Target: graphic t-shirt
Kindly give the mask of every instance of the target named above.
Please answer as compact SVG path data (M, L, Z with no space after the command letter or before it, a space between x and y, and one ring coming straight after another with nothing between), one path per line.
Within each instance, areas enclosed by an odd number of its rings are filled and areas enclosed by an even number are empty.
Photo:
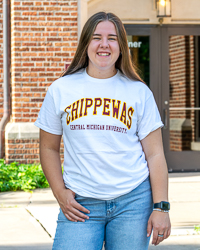
M35 125L45 131L57 135L63 135L64 147L64 168L63 179L66 187L71 189L76 193L82 196L105 200L116 198L131 191L144 181L149 176L149 171L143 150L140 141L150 133L163 125L151 90L142 82L130 80L119 71L113 77L105 79L99 79L91 77L87 74L86 69L83 69L74 74L65 76L58 79L52 83L48 90Z

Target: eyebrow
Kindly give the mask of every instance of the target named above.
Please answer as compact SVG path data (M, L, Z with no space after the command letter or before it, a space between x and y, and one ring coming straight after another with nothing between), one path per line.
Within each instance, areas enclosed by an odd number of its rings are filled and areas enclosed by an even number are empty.
M116 36L117 38L117 35L113 34L108 34L108 36ZM93 36L101 36L101 34L93 34Z

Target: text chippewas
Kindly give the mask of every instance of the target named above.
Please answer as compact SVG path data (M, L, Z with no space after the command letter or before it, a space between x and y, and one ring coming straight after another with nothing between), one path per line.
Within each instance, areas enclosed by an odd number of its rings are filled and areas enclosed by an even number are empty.
M127 108L127 105L125 101L121 106L121 102L122 101L108 98L93 98L95 99L87 98L83 98L76 101L70 105L65 108L64 110L67 114L66 122L67 124L68 125L75 120L84 116L88 116L88 109L92 109L93 111L93 115L97 115L98 109L100 107L103 105L103 109L102 114L104 116L111 116L114 118L118 119L127 126L128 129L132 128L131 127L132 122L132 118L134 111L135 110L131 107Z

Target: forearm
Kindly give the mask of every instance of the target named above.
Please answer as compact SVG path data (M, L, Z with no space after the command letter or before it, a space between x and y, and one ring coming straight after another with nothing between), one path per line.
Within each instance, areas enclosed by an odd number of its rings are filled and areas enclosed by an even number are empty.
M161 153L154 156L153 156L148 160L148 164L150 175L151 186L152 188L153 202L156 203L163 201L168 201L168 171L166 161L164 156L165 155Z
M61 165L60 156L59 152L52 149L45 148L41 148L40 151L40 159L43 171L50 186L54 195L56 198L57 199L59 194L65 187L62 174L62 170Z

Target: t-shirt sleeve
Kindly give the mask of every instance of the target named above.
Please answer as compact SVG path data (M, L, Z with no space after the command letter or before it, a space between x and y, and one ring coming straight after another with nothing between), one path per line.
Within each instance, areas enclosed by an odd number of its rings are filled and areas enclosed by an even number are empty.
M61 119L60 115L56 113L56 109L54 100L49 90L47 92L44 100L40 111L38 117L38 118L34 124L34 125L47 132L53 134L58 135L62 135L63 133Z
M164 126L161 120L161 119L158 108L157 107L153 94L151 93L147 100L146 100L140 115L139 116L138 120L137 133L140 141L145 138L148 134L157 129Z

